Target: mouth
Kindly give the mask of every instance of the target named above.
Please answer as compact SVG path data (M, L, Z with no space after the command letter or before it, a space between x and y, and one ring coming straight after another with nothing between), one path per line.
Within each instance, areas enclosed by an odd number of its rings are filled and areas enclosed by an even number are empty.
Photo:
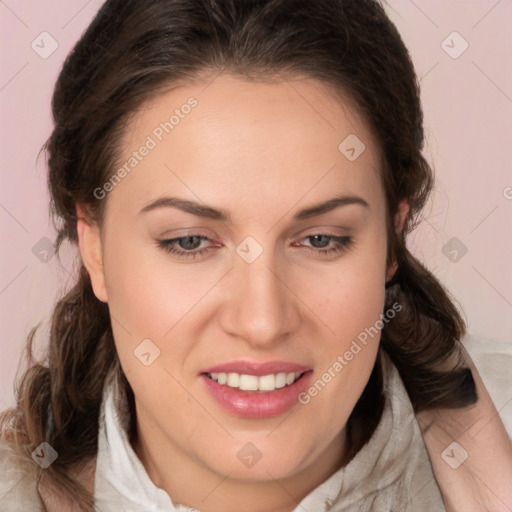
M225 411L237 417L259 419L275 417L285 413L300 404L298 396L308 388L312 379L313 370L309 367L292 363L278 362L270 362L261 364L246 362L233 362L206 369L199 376L203 382L208 393L215 403Z
M300 379L307 372L282 372L274 374L269 374L261 376L232 372L228 373L222 372L210 372L203 375L222 386L226 386L244 391L253 392L272 392L292 385Z

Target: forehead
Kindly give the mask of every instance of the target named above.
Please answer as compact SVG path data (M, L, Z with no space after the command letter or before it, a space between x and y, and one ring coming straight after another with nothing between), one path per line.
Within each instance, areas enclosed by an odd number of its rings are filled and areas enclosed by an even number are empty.
M271 201L290 206L308 193L311 200L331 192L380 194L379 151L371 131L349 100L335 94L319 81L312 79L283 80L272 82L251 82L228 75L221 75L212 80L184 85L156 96L132 117L122 146L123 150L115 169L124 166L128 172L122 183L111 192L111 199L126 193L139 205L163 194L180 192L191 198L214 204L220 200L244 198L245 203Z

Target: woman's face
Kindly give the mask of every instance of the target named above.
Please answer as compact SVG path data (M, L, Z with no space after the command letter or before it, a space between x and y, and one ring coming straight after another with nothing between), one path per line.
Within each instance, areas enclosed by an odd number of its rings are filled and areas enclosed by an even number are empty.
M180 461L183 467L238 479L257 481L293 477L313 471L328 473L342 461L346 422L371 373L380 341L375 331L383 312L386 271L386 229L385 198L379 175L379 156L376 142L358 114L313 79L254 84L224 74L212 81L178 88L155 98L133 117L124 144L116 178L95 193L108 202L99 245L103 266L90 270L96 296L109 303L115 340L121 363L135 394L140 452L154 460Z

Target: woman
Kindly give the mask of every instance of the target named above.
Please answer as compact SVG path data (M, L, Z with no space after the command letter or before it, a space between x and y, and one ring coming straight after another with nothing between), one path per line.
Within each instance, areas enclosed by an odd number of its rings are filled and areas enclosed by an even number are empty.
M422 116L415 72L397 31L375 0L274 1L108 0L68 58L56 84L53 102L55 128L47 144L50 191L59 234L56 246L67 239L78 244L82 261L76 286L55 306L47 362L33 364L24 376L15 410L3 414L5 506L9 510L153 510L157 511L428 510L495 510L506 492L505 480L489 495L464 478L443 473L438 449L456 438L458 414L492 414L492 404L460 348L464 322L440 284L408 251L405 240L432 188L432 173L421 153L423 141ZM510 475L510 444L499 419L492 424L504 476Z

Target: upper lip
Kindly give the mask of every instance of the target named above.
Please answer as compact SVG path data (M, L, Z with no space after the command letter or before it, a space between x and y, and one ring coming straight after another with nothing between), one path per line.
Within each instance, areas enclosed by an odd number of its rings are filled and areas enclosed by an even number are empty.
M294 372L299 373L303 373L311 369L311 367L296 363L283 361L276 361L258 362L245 360L222 363L205 369L199 372L203 374L210 373L236 373L257 376L262 376L281 373L290 373Z

